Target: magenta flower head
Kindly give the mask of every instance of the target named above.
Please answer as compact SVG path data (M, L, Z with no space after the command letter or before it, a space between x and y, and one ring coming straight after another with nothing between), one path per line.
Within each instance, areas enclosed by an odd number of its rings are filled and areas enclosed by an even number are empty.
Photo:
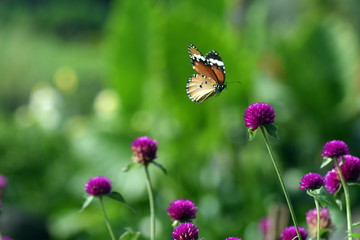
M258 226L260 230L261 231L263 236L266 236L270 228L270 219L267 217L263 218L262 218L259 223Z
M169 204L169 208L167 210L168 214L172 219L172 221L182 221L180 222L190 221L196 218L197 208L195 204L191 201L190 200L178 199L179 200L175 200Z
M11 240L13 239L7 236L2 236L2 240Z
M250 128L251 131L254 131L260 126L273 123L275 118L275 112L274 110L269 104L265 103L256 103L251 105L245 110L244 119L246 126L246 127Z
M229 237L229 238L224 239L226 240L243 240L241 238L233 237Z
M322 152L322 156L325 157L336 157L336 158L349 154L349 149L347 145L344 141L337 140L333 140L328 142L324 145Z
M178 226L173 230L172 237L175 240L198 240L198 233L199 229L192 223L188 222L184 223L183 223Z
M350 155L344 155L343 157L344 161L340 166L341 171L343 175L345 181L357 181L359 180L360 172L360 159L354 156Z
M157 146L157 141L145 136L144 137L140 137L136 139L133 141L131 146L133 151L133 160L136 162L146 165L150 163L156 158Z
M111 182L108 178L99 176L98 177L94 177L89 180L85 185L85 191L89 194L94 196L98 196L107 194L111 192Z
M306 221L308 225L309 233L310 231L311 236L315 237L317 232L317 213L316 209L311 209L313 210L309 210L306 214ZM330 229L332 228L332 224L330 216L330 214L327 208L322 208L320 211L320 230L326 229Z
M340 165L340 169L344 178L345 181L358 181L360 176L360 159L354 156L350 155L344 155L343 158L344 158L344 162ZM325 186L328 191L333 194L334 193L339 189L340 183L341 183L340 178L336 169L333 169L327 173L325 177Z
M291 226L284 229L280 236L282 240L291 240L295 238L295 240L299 240L298 239L295 226ZM302 227L298 227L299 231L300 234L302 239L305 240L307 238L308 234L305 228Z
M0 189L5 189L7 185L7 181L8 182L6 177L5 176L0 174Z
M317 173L308 173L302 177L300 184L300 189L310 190L314 190L324 186L325 182L324 178L319 174Z
M332 194L336 192L339 188L340 184L340 180L338 175L334 168L333 170L327 172L326 176L325 177L325 188Z

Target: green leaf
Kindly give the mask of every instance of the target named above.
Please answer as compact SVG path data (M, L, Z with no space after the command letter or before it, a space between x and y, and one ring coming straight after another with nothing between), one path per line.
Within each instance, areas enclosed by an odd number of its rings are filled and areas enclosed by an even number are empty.
M337 199L336 198L336 203L341 211L343 210L343 205L341 200Z
M119 240L137 240L139 237L141 233L139 232L132 232L134 231L130 228L126 228L126 232L125 232L120 236Z
M167 175L167 171L165 167L164 167L160 164L155 161L152 161L153 164L161 170L162 170L165 175Z
M346 237L344 238L360 238L360 233L354 233L350 235L349 235Z
M331 163L333 159L329 157L325 157L324 156L323 161L320 167L320 168L324 168L326 166L330 163Z
M253 131L252 132L251 128L248 128L249 137L249 141L252 141L256 135L257 130Z
M277 132L278 127L276 125L270 124L265 124L264 126L268 135L276 139L279 139Z
M81 209L78 211L81 212L87 207L88 207L94 198L94 196L92 195L87 195L85 199Z
M114 191L110 193L103 196L106 196L120 202L124 204L134 212L136 211L125 201L125 200L120 193Z
M321 189L312 190L308 190L307 193L311 196L313 197L324 207L336 206L336 203L334 198L329 192L324 189L324 187L319 188Z
M140 165L139 163L135 162L127 164L123 169L122 167L122 171L126 172L132 169L133 168L134 168Z
M111 193L104 195L107 196L117 201L124 203L126 203L124 199L121 194L115 191L111 192Z
M360 182L347 182L348 185L355 186L360 186Z
M174 222L173 220L172 226L173 228L177 227L180 223L180 221L176 220Z
M360 226L360 222L356 222L358 223L353 223L352 226L352 228L359 227Z
M329 233L330 232L329 229L320 229L320 237L325 236L325 234Z

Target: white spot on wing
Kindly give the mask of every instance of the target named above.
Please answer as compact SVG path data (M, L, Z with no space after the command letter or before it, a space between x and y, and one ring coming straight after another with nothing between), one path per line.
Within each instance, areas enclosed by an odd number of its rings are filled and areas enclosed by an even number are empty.
M224 63L221 61L215 59L209 58L208 61L209 61L211 65L224 66Z

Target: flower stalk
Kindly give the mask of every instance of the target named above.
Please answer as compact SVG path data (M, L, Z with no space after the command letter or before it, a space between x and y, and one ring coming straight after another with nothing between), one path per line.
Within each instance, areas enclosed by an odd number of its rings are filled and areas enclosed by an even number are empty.
M105 210L103 200L103 196L99 195L101 196L98 196L102 212L104 216L105 222L107 227L112 240L116 240L115 236L113 232L107 215Z
M153 193L151 181L149 172L148 167L148 165L145 165L146 180L146 184L148 193L150 210L150 238L151 240L155 240L155 210Z
M316 239L319 240L320 240L320 216L321 218L320 213L320 208L318 200L315 197L314 199L316 208L317 216L317 234Z
M347 223L347 227L348 235L352 235L352 220L350 206L350 197L348 189L348 186L341 171L338 161L335 157L334 159L335 165L339 176L340 178L341 184L343 188L344 192L346 208ZM349 240L353 240L353 238L349 236Z
M262 124L260 127L260 129L262 134L264 138L265 143L271 159L277 174L281 186L287 202L290 213L291 216L298 236L298 240L302 240L298 227L298 225L293 207L289 197L289 195L285 186L281 173L280 169L275 158L268 139L265 128Z

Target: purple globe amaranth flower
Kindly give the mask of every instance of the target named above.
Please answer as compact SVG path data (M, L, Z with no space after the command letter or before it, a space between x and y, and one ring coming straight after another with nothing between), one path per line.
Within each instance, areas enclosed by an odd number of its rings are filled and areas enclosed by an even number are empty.
M267 217L265 217L261 219L258 225L259 228L262 233L263 236L266 236L270 228L270 223L271 225L270 219Z
M180 199L176 199L178 200L175 200L169 204L169 208L167 210L168 214L172 219L174 221L180 221L184 222L185 221L189 221L196 218L197 208L195 204L192 201L188 200Z
M324 146L322 152L322 156L325 157L337 157L337 158L350 153L349 150L349 148L345 142L340 140L334 140L327 142Z
M7 236L2 236L2 240L11 240L13 239Z
M136 162L146 165L150 163L156 158L157 146L157 141L145 136L137 138L133 141L131 146L133 153L133 160Z
M226 240L243 240L241 238L233 237L229 237L229 238L224 239Z
M300 189L311 190L317 189L323 186L324 186L325 182L324 178L319 174L317 173L308 173L302 177L300 184Z
M7 185L7 181L8 182L6 177L5 176L0 174L0 210L2 207L2 203L4 196L5 190Z
M183 223L178 226L173 230L172 237L175 240L198 240L198 232L199 230L193 223L189 222L185 222L187 223Z
M291 240L295 238L295 240L299 240L298 239L295 226L289 226L291 227L286 227L282 232L280 236L282 240ZM301 236L302 240L305 240L307 238L308 234L305 228L301 227L298 227L299 232Z
M5 189L7 185L7 181L8 182L6 177L5 176L0 174L0 189Z
M340 166L341 172L343 176L345 181L357 181L359 180L360 172L360 159L354 156L350 155L344 155L343 157L344 161L343 162Z
M98 176L90 179L85 185L85 191L89 194L94 196L98 196L107 194L111 192L111 182L108 178L99 176Z
M306 214L306 221L308 225L308 228L311 236L315 237L317 233L317 213L316 209L311 209L313 210L309 210ZM329 211L327 208L322 208L320 211L320 230L326 229L330 229L332 228L332 224Z
M244 118L245 124L246 122L246 127L248 127L253 131L255 131L259 126L267 124L273 123L275 118L275 112L274 110L269 104L265 103L257 103L250 105L245 111Z
M330 171L328 171L325 177L325 188L332 194L336 192L339 188L340 184L341 183L338 175L334 168Z
M354 156L350 155L345 155L343 156L344 160L342 163L340 159L340 164L341 162L340 168L341 172L345 181L358 181L360 176L360 159ZM331 193L335 193L339 188L341 182L340 178L336 169L333 169L327 173L325 177L325 186L327 190Z

